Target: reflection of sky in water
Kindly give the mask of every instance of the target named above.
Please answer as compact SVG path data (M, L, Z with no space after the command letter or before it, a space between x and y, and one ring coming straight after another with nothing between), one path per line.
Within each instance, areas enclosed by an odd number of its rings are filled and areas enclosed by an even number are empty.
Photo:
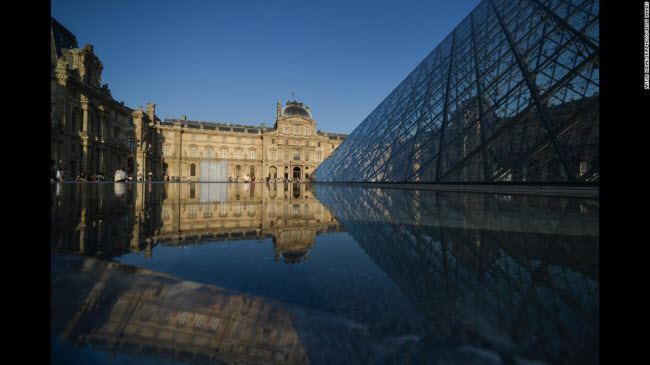
M379 319L386 321L418 321L422 319L393 282L368 256L347 232L318 235L310 252L308 261L292 264L274 261L273 244L269 238L262 241L208 242L198 245L179 247L156 246L152 251L152 257L147 258L134 254L126 254L114 260L122 263L137 266L191 280L281 301L290 304L321 311L374 326Z

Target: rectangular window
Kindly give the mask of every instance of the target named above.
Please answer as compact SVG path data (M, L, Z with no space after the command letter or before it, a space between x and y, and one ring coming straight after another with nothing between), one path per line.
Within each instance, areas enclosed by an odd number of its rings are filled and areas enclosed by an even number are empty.
M300 128L301 127L297 126L295 127L294 128L294 134L296 135L300 135Z
M271 158L271 160L274 160L272 161L276 160L276 152L275 150L271 150L270 152Z
M195 147L191 147L191 157L196 157L197 148Z
M135 148L135 136L133 135L128 135L127 138L128 148L132 148L131 149Z
M284 151L284 160L288 161L289 159L289 151Z
M253 160L255 159L255 151L250 151L250 159Z
M192 134L191 136L191 140L196 141L197 138L195 134Z
M221 151L221 155L222 159L226 159L227 157L227 151L226 149L222 149Z
M211 148L207 148L206 151L206 156L207 158L211 158Z
M289 127L290 126L286 125L284 127L284 134L289 134Z
M309 156L310 158L309 154L310 156L309 152L305 152L305 161L309 161Z
M236 150L236 157L237 159L241 159L241 150Z
M321 152L317 152L316 157L316 162L320 162L322 157L322 156Z
M207 137L207 141L211 141L211 137L209 134Z
M298 161L300 161L300 151L296 150L294 150L293 155L293 160Z
M164 146L163 147L163 155L165 156L169 156L170 154L170 146L166 145Z

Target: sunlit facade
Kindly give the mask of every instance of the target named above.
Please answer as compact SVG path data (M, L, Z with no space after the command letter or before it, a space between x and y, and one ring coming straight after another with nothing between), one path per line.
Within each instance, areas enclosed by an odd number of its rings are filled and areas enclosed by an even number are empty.
M162 122L155 114L156 104L147 103L146 108L132 109L114 99L107 84L102 84L103 65L90 44L80 48L74 34L52 18L51 23L51 126L50 130L51 160L56 167L64 169L66 178L71 181L80 172L92 174L101 173L110 180L117 169L122 169L136 179L139 175L146 179L150 172L153 180L168 180L197 181L201 179L201 161L227 161L229 175L233 181L243 181L245 175L255 176L258 181L268 178L276 180L308 180L316 167L340 145L347 135L320 131L312 116L311 107L298 101L277 102L277 113L274 125L267 127L264 122L257 126L231 123L218 123L189 120L184 116L180 119L166 119Z
M572 4L547 0L483 0L353 132L315 172L316 181L361 182L586 182L599 181L599 0L588 0Z

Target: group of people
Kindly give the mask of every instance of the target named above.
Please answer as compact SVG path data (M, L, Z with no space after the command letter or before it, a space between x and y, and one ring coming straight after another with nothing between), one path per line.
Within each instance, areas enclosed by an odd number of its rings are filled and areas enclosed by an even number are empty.
M87 174L84 172L80 172L75 179L75 181L105 181L105 178L101 172L96 174Z
M243 177L237 177L233 178L230 174L228 180L230 182L255 182L256 180L255 175L251 175L247 174ZM287 177L278 179L272 178L270 175L265 178L266 183L275 182L301 182L301 178L292 178L294 179L286 178Z
M231 182L255 182L255 175L251 175L247 174L242 178L241 178L238 176L234 178L230 175L229 174L228 181Z
M152 181L153 181L153 175L151 171L147 174L146 181ZM143 173L138 173L137 177L137 181L145 181L145 180L142 179L144 178L142 174Z
M73 181L105 181L107 180L102 172L92 173L80 172ZM52 167L51 174L51 182L60 181L66 181L65 172L62 166L62 162L60 160L58 165ZM126 173L123 169L118 169L115 173L113 181L117 182L130 181L134 180L133 175ZM256 182L256 176L247 174L243 177L238 176L234 178L230 174L227 181L231 182ZM277 179L273 178L270 175L265 178L266 183L273 182L301 182L300 178L290 179L286 177ZM152 172L150 171L145 178L142 173L138 173L137 177L137 181L155 181ZM170 181L170 176L166 175L163 181Z

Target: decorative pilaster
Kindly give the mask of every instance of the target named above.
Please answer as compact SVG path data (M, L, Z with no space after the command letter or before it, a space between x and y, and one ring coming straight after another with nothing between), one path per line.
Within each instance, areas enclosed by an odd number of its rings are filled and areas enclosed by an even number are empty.
M88 98L82 94L81 97L81 107L83 111L83 120L82 135L88 135L88 114L89 104L90 102Z
M99 139L102 143L104 142L105 128L105 121L106 113L105 109L103 105L102 105L98 107L99 111L99 114L98 112L99 120L99 124L98 128L99 132Z

